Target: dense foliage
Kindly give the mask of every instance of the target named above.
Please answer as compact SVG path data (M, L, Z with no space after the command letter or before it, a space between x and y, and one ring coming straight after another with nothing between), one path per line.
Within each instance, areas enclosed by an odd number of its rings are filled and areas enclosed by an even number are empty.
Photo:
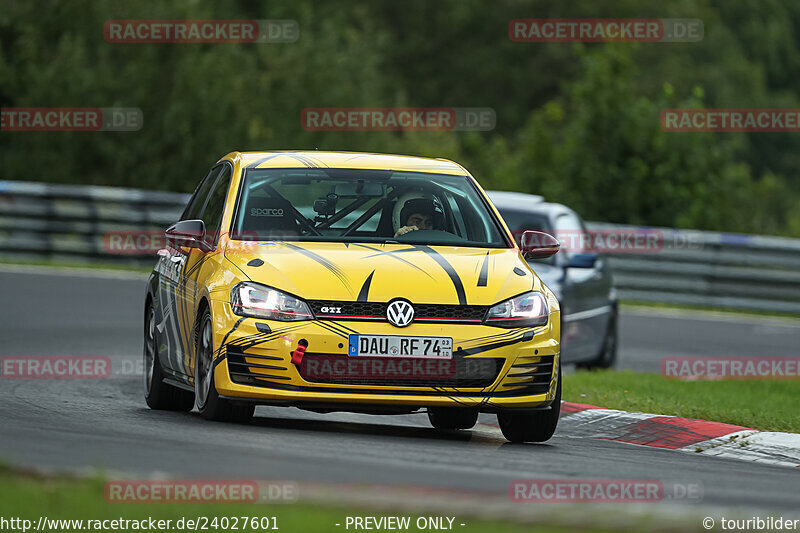
M2 178L190 190L215 159L232 150L289 149L361 150L456 158L487 187L539 193L572 206L589 219L621 222L800 236L800 182L795 174L800 156L797 133L665 133L659 125L659 110L669 107L799 107L800 3L793 0L694 0L642 4L636 0L549 2L512 0L294 1L171 1L0 0L0 106L139 107L146 122L139 132L0 132ZM510 19L529 17L629 17L700 18L705 24L705 39L696 43L655 43L541 44L512 42L506 33ZM302 129L299 116L305 107L429 106L492 107L498 124L491 132L315 132ZM105 41L102 26L107 19L297 19L301 38L293 44L112 44Z

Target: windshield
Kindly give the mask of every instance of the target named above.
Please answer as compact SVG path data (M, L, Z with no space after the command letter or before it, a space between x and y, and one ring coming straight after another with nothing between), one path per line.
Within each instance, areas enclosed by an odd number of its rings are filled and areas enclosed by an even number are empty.
M326 241L331 242L396 242L419 244L487 247L509 247L497 221L468 177L384 170L318 169L247 169L241 188L231 237L240 240Z

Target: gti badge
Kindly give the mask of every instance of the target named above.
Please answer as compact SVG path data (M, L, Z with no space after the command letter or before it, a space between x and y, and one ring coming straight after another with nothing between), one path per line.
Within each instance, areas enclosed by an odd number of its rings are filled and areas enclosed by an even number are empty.
M388 306L386 315L389 322L396 327L406 327L412 322L415 314L413 306L407 301L398 299L391 302Z

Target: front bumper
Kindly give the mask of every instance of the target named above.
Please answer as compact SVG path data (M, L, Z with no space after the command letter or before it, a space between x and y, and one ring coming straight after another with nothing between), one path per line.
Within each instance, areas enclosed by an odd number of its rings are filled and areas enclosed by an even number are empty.
M416 324L400 329L383 322L369 322L320 320L297 322L282 322L240 317L232 313L229 301L212 301L212 310L215 326L215 383L218 393L225 398L271 405L292 405L302 407L341 406L343 410L395 409L408 410L431 406L448 407L476 407L483 411L545 408L551 404L555 395L559 369L560 345L560 312L551 313L550 323L543 327L508 329L479 325ZM443 336L453 338L453 360L449 369L423 360L416 363L384 360L375 362L381 370L382 376L364 375L362 365L354 378L349 369L357 358L347 356L348 338L351 333L380 335ZM302 365L293 364L291 355L302 339L308 344ZM345 369L344 373L320 374L318 368ZM421 378L418 371L426 372L432 368L439 369Z

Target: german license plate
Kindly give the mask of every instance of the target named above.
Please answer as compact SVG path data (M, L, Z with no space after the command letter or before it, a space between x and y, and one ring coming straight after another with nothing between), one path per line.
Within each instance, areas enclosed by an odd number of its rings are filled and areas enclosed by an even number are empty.
M348 356L386 357L426 358L435 359L452 359L452 350L453 342L451 337L398 336L394 335L360 335L350 334Z

